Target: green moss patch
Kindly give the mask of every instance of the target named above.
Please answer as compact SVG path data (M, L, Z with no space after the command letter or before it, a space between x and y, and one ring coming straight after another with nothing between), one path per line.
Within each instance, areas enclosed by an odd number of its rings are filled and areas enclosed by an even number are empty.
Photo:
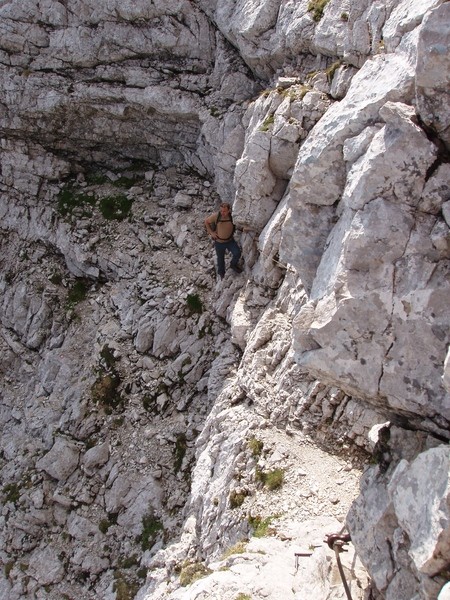
M99 204L99 209L103 217L107 220L122 220L130 215L132 204L132 200L123 195L123 194L101 198Z
M202 314L203 310L203 304L198 294L188 294L186 301L187 306L191 314Z
M92 216L94 207L96 203L96 199L94 194L89 195L69 185L58 194L58 212L63 216L71 215L75 213L81 217L88 217Z
M143 527L142 532L137 541L140 542L142 550L144 551L151 549L156 542L159 534L163 530L163 526L162 522L157 519L152 515L147 515L142 518L142 525Z

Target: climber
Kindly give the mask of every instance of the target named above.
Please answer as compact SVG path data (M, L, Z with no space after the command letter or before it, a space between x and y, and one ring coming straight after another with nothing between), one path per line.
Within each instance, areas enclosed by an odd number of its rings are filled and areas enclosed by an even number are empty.
M232 254L232 258L230 264L231 269L236 273L243 273L238 264L241 254L241 250L233 236L235 228L232 218L230 203L221 203L218 212L213 213L205 219L205 226L209 236L213 239L217 257L217 270L218 276L222 279L225 273L225 253L227 249Z

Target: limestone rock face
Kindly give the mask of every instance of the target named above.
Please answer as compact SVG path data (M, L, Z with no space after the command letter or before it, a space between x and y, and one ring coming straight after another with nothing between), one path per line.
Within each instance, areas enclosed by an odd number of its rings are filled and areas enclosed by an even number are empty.
M2 112L0 119L2 130L9 132L8 137L36 141L58 157L61 153L85 164L96 162L117 166L127 157L156 164L188 164L210 178L220 163L222 171L218 181L222 193L232 193L232 172L227 149L222 149L221 138L236 130L236 119L226 115L219 121L217 117L232 103L241 102L255 91L255 83L248 78L246 67L215 32L206 15L188 3L176 3L170 8L163 3L149 5L143 1L128 6L104 1L101 6L87 2L79 2L70 10L61 3L47 6L45 11L38 3L9 2L1 7L0 16L4 22L1 52ZM58 175L52 172L48 179L58 179Z
M449 6L444 2L426 15L419 39L419 51L416 78L416 94L419 113L424 123L436 131L440 140L449 148L449 128L450 124L449 105L449 68L448 37L446 33L446 24L449 18ZM421 51L426 48L425 52Z
M405 459L401 460L393 471L389 480L380 474L377 468L367 475L363 485L365 502L369 501L374 513L370 524L366 520L366 509L361 507L361 500L356 500L349 513L348 520L349 529L356 544L358 539L364 540L364 549L365 555L362 559L373 564L372 573L378 589L385 593L388 598L405 594L409 596L415 594L417 588L405 575L404 569L396 572L396 564L402 561L405 567L415 573L415 577L420 583L420 593L425 597L436 597L442 585L439 581L429 579L427 575L433 577L441 572L447 562L449 538L448 517L448 504L449 488L448 469L449 454L447 446L440 446L423 452L411 462ZM380 534L386 527L385 522L394 520L395 540L391 562L387 561L385 551L387 542Z
M8 599L155 600L304 598L327 600L346 597L330 535L351 531L343 567L355 598L434 600L444 595L448 568L450 385L449 291L450 222L448 1L396 0L315 3L268 0L90 1L9 0L0 3L0 432L0 596ZM214 243L205 233L204 220L224 201L231 202L243 273L227 268L224 279L216 278Z
M338 158L340 145L336 127L330 128L332 138L324 138L322 146L318 141L333 110L333 106L317 126L319 138L314 137L316 161L301 163L309 139L303 144L293 176L294 188L307 190L308 206L291 188L289 199L292 211L286 220L281 243L286 260L294 260L302 279L311 290L306 320L301 309L296 319L299 324L297 350L299 362L316 375L353 392L372 398L389 398L389 405L397 410L436 420L430 427L447 428L450 409L447 391L436 387L436 376L443 367L435 362L435 348L442 342L439 353L442 358L446 352L446 336L438 333L446 320L447 279L436 274L447 257L447 243L433 242L433 232L442 227L447 236L446 224L440 219L416 209L424 205L423 190L435 177L427 177L438 156L438 149L415 124L413 111L402 103L388 101L379 110L379 128L370 127L365 135L359 133L357 142L347 145L347 167L327 170L333 151ZM320 180L327 183L325 194L334 190L328 179L341 172L343 180L340 186L341 200L333 210L327 206L337 198L322 196L313 203L313 182ZM432 270L440 279L439 290L431 291L429 284ZM416 324L418 305L413 299L420 299L421 325ZM439 197L443 204L449 191L446 185ZM364 334L356 341L353 328ZM422 375L415 379L410 377L411 370ZM302 223L300 234L296 225L297 219ZM412 269L418 274L411 279ZM392 160L385 161L392 151ZM350 364L358 367L353 373ZM368 62L360 72L370 67ZM296 242L301 248L296 253ZM392 79L386 86L391 89Z

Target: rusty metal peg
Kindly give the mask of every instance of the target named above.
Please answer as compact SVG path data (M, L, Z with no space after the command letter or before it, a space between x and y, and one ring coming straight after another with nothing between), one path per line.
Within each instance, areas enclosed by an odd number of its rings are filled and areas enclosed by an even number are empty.
M339 542L339 546L342 548L344 544L350 543L351 539L350 534L342 534L336 533L327 535L324 541L329 547L329 548L333 550L336 544ZM345 549L341 551L346 551Z
M346 547L345 549L344 546L347 542L340 540L336 540L333 545L333 548L336 553L345 552L347 552L348 551Z
M350 534L331 534L326 536L325 542L328 544L329 548L335 552L336 559L338 568L344 588L347 600L352 600L351 592L345 577L345 573L341 562L340 555L341 552L345 552L348 550L344 548L344 545L350 542L351 538Z

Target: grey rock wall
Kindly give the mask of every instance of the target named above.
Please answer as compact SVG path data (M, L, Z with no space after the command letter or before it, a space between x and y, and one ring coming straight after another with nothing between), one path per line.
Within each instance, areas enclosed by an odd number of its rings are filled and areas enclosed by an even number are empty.
M346 564L355 597L435 599L449 576L448 443L450 429L448 271L450 251L448 3L437 1L327 2L321 15L307 2L93 2L74 3L5 1L0 4L0 223L1 473L0 596L10 598L145 599L267 597L345 598L343 586L336 586L335 554L323 547L324 534L348 527L355 570ZM213 251L202 224L222 199L232 202L245 273L216 282ZM284 485L272 491L264 484L265 472L281 469ZM258 520L272 524L263 542L251 536ZM294 553L312 551L293 575ZM185 585L189 568L206 577Z

